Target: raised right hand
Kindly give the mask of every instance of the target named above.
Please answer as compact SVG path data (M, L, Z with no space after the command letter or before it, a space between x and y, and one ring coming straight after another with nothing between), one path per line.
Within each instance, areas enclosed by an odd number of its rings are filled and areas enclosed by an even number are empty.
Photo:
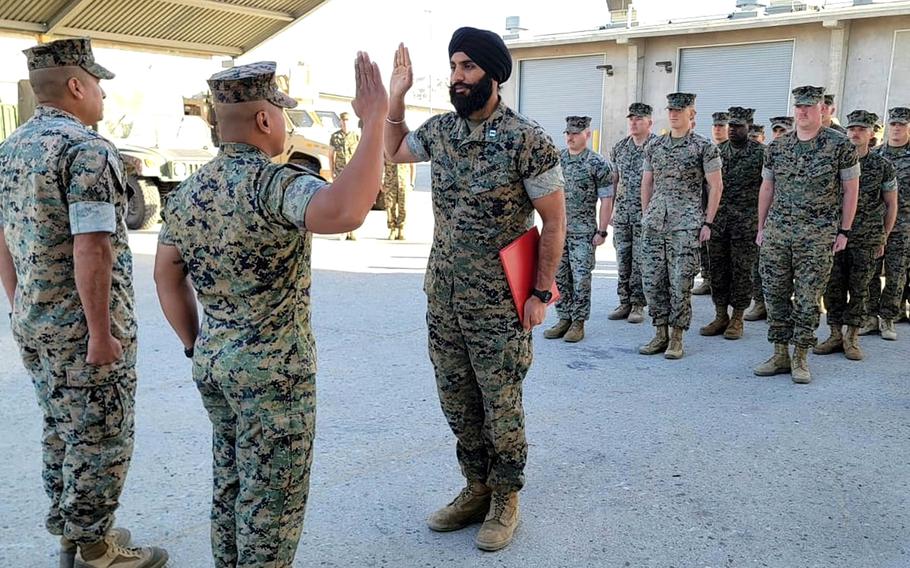
M394 100L403 100L405 95L413 85L413 74L409 52L402 42L398 48L395 54L392 74L390 84L390 97Z
M355 78L356 84L355 97L352 103L354 113L366 123L372 121L384 121L388 114L389 98L384 86L378 66L375 62L371 62L367 52L359 52L355 61Z

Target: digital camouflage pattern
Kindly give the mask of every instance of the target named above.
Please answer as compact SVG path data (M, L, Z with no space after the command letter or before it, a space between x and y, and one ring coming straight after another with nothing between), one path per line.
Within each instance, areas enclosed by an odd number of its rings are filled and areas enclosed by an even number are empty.
M597 215L598 200L613 198L612 171L604 157L586 148L579 155L573 155L565 148L560 153L560 161L565 181L565 192L567 223L567 236L556 278L561 297L556 306L560 318L575 321L584 321L590 318L591 298L591 278L595 263L595 248L592 241L598 228Z
M27 67L29 71L60 67L80 67L98 79L109 80L115 78L114 74L99 64L95 62L90 39L86 38L71 38L58 40L32 47L23 51L27 59Z
M443 411L457 439L457 453L463 474L470 480L484 481L495 490L507 492L521 489L527 451L521 395L521 383L532 361L531 335L520 326L498 252L533 226L533 200L564 189L558 153L544 129L500 103L493 113L474 130L455 113L434 116L406 137L409 150L418 161L431 160L432 192L435 229L424 285L428 300L429 349Z
M715 220L711 239L708 243L711 266L712 299L717 306L730 306L734 309L748 309L752 295L752 271L759 252L754 242L758 223L758 199L765 146L749 139L742 148L738 148L729 140L720 144L718 149L723 163L723 194Z
M281 91L278 87L275 79L276 63L271 61L265 61L238 66L225 70L211 76L207 81L215 103L228 104L250 102L265 100L279 107L288 108L293 108L297 106L297 101Z
M389 162L385 162L384 167L382 184L387 215L387 228L392 229L403 229L406 218L406 194L410 183L410 166L406 164L396 164Z
M692 315L691 291L694 278L699 270L699 230L658 231L645 228L642 232L641 254L643 286L653 326L667 325L684 329L689 329Z
M650 132L642 145L637 147L632 136L627 136L613 146L610 156L610 161L618 176L618 183L615 189L613 219L614 231L614 247L616 251L618 276L617 291L621 304L644 306L646 302L642 286L640 262L641 218L641 182L643 171L644 150L657 136ZM650 116L651 107L636 102L630 108L630 115L639 116Z
M33 116L0 145L0 220L18 279L11 323L24 363L31 376L43 415L43 480L51 505L46 524L49 531L85 545L102 539L112 522L132 454L136 324L132 275L132 261L124 218L128 202L119 154L109 142L64 111L39 104ZM112 365L96 367L86 365L88 329L82 303L76 287L73 253L74 235L97 232L110 233L113 259L110 299L111 333L123 343L124 357Z
M334 149L333 177L337 177L352 158L355 151L360 140L359 134L353 131L344 132L339 129L332 134L330 138L329 145Z
M676 92L667 95L668 103L666 109L681 109L693 106L697 95L692 93Z
M910 264L910 144L898 147L889 146L887 142L873 151L887 160L894 168L897 180L898 196L898 211L896 224L886 243L885 256L877 261L874 275L885 274L884 289L879 278L873 277L870 282L869 291L868 312L872 315L878 315L885 319L892 320L897 318ZM897 107L889 110L889 122L910 122L910 110L903 107Z
M766 148L762 176L774 182L774 195L765 225L760 262L761 276L769 323L768 340L773 343L791 343L809 349L816 344L815 331L819 322L819 300L827 282L833 263L832 249L840 219L842 200L842 181L858 178L860 173L855 150L849 139L823 127L813 140L800 142L795 132L784 134Z
M568 116L566 119L566 126L565 133L580 133L590 127L591 121L591 117L585 116Z
M828 325L862 326L866 311L870 284L878 267L875 257L878 248L885 243L884 221L885 215L884 194L898 190L893 166L876 153L870 153L858 160L861 172L858 203L850 237L845 250L835 254L833 268L824 293Z
M814 105L823 102L825 88L815 86L807 85L805 86L800 86L792 89L791 93L793 97L793 106ZM833 96L832 98L832 103L825 103L828 104L833 104Z
M326 182L297 166L274 164L260 149L241 143L223 143L218 156L179 186L167 199L159 243L177 247L204 311L193 362L193 376L213 425L214 496L212 510L212 546L216 567L291 566L301 531L307 498L315 420L315 389L316 355L310 320L311 238L304 224L308 202Z

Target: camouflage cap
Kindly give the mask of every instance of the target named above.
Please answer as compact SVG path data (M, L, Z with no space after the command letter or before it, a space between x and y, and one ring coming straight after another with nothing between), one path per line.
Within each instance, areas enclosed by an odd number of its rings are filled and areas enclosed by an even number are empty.
M835 96L834 94L830 94L826 93L824 96L823 101L825 105L829 105L829 106L834 104Z
M651 117L653 110L651 106L644 103L637 102L631 104L628 111L627 118L634 117L632 116L641 117Z
M696 94L678 92L669 94L667 96L668 103L666 108L679 110L685 108L694 106L696 97Z
M782 128L788 130L792 130L794 123L794 117L788 116L779 116L770 118L772 129Z
M729 121L729 125L748 125L752 123L755 109L735 106L728 109Z
M824 94L824 87L819 87L808 85L794 88L791 92L793 96L795 106L809 106L817 104L822 101Z
M910 108L906 107L894 107L888 110L888 123L891 124L897 123L902 124L906 124L910 123Z
M38 45L23 51L26 56L29 71L52 68L77 66L99 79L111 80L115 77L113 73L95 62L90 38L76 38L58 40L45 44Z
M724 126L728 124L730 120L730 116L728 112L716 112L712 114L713 124L715 126Z
M749 127L749 134L763 134L764 132L764 125L758 124L750 124Z
M295 100L278 89L275 79L276 62L267 61L238 66L214 74L207 80L212 93L215 103L238 103L265 100L279 107L288 108L293 108L298 104Z
M591 117L585 116L568 116L566 119L566 126L565 133L578 133L582 132L590 126L591 121Z
M858 126L873 129L879 118L877 114L864 110L855 110L848 114L847 118L848 122L847 127L853 127Z

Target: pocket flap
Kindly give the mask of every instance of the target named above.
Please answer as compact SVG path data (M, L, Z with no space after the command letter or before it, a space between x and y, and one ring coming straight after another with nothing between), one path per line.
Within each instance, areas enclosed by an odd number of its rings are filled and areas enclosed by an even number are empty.
M70 367L66 369L66 386L76 388L90 388L113 384L117 383L121 375L117 372L125 365L122 360L109 365L95 366L86 364L78 367Z
M263 436L268 439L277 439L289 436L303 434L306 430L306 417L301 413L294 413L292 414L265 414L261 416L261 421L263 429Z

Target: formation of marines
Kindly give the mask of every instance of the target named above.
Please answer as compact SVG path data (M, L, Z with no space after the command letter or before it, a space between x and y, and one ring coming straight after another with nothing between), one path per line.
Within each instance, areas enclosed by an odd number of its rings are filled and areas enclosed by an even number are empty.
M691 286L700 269L715 305L715 317L699 333L734 340L744 336L744 320L767 316L773 356L755 368L755 375L790 374L797 384L811 381L807 354L843 351L849 359L863 359L858 336L877 330L890 341L903 305L910 247L910 107L889 109L887 141L875 148L877 116L861 108L848 114L847 137L832 127L833 102L820 86L794 88L794 116L772 118L773 141L766 146L752 137L754 110L738 106L714 114L713 142L694 132L695 94L668 94L669 131L660 137L651 133L653 108L637 101L628 108L629 135L612 146L608 160L589 149L590 117L567 116L566 149L559 152L543 128L503 104L498 88L512 76L512 58L501 38L491 31L460 27L449 44L450 96L455 111L433 117L413 131L406 125L404 98L414 82L410 54L403 44L396 51L389 91L367 53L356 56L354 111L363 123L356 145L345 125L333 137L335 171L331 183L299 165L273 163L285 144L283 109L297 104L276 87L274 62L253 63L218 72L208 80L219 119L220 153L168 196L155 263L155 278L161 309L181 342L212 425L213 485L211 547L216 567L292 566L307 504L315 422L316 349L310 322L311 247L312 233L351 233L361 225L380 191L401 191L389 216L390 238L403 239L404 187L413 181L412 162L431 161L435 231L426 273L428 341L441 407L456 439L456 456L466 483L452 501L428 516L429 529L450 532L481 522L474 542L480 550L497 551L511 543L520 519L519 497L528 456L521 385L533 361L532 329L544 320L554 280L562 292L558 323L543 335L581 342L591 310L591 278L596 250L614 229L620 303L608 318L642 323L646 305L656 334L639 352L679 360L692 317ZM104 92L99 82L114 75L95 61L88 39L63 39L26 50L30 81L39 104L34 116L0 146L0 275L12 309L12 329L44 418L42 478L49 501L46 530L60 538L60 567L161 568L169 558L161 547L133 545L130 531L112 525L133 449L137 342L131 258L125 227L127 188L117 149L88 127L102 119ZM498 252L533 226L535 213L543 220L532 290L519 321ZM832 332L826 342L815 344L822 296Z

